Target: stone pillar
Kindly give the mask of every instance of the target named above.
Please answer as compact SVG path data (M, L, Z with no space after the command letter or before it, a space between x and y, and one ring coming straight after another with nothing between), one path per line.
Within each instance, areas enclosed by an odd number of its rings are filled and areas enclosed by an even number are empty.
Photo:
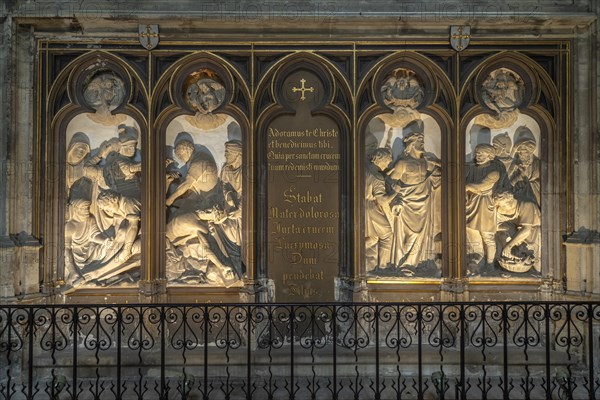
M0 239L0 302L12 299L16 293L15 289L17 285L16 279L14 255L15 257L15 248L14 243L6 236L1 236Z
M36 137L34 103L35 96L33 68L36 55L32 28L15 26L8 29L12 34L10 41L11 57L4 67L8 70L0 76L8 81L3 90L10 91L9 96L1 95L3 99L8 97L11 107L1 107L10 111L3 124L3 143L7 143L6 172L1 179L6 179L5 184L0 183L1 187L7 187L4 202L0 201L4 210L2 223L5 227L2 235L8 234L14 243L12 248L13 254L6 266L0 268L8 268L14 277L14 295L23 296L38 294L40 290L40 241L35 236L36 223L35 219L36 209L40 204L35 197L36 189L34 175L38 162L36 149L39 141Z
M600 252L600 236L596 233L584 232L576 232L565 242L566 250L566 260L568 268L566 274L566 288L569 293L585 295L590 294L600 295L600 266L599 262Z
M571 205L573 212L573 222L572 231L564 244L566 248L566 288L568 292L582 294L600 293L600 264L597 259L600 254L600 240L598 235L599 223L598 187L600 183L598 173L598 140L597 136L598 122L598 106L594 100L597 96L598 87L593 84L598 70L596 53L598 44L596 38L596 28L594 24L578 27L574 52L574 68L573 102L578 105L574 110L574 124L571 137L572 151L573 201Z
M11 44L13 40L11 18L5 18L1 24L2 33L0 45L0 87L0 188L7 188L10 170L9 165L10 161L8 156L9 128L11 119L12 99L12 93L11 88L12 82L10 78L11 74L12 48ZM8 204L12 195L10 190L2 189L0 193L0 302L12 299L15 295L14 244L8 236ZM0 8L0 17L3 18L7 10Z
M41 245L38 239L22 231L19 235L13 236L13 240L16 246L16 250L14 258L14 264L15 278L19 280L18 285L19 295L24 296L37 295L40 291L40 255Z

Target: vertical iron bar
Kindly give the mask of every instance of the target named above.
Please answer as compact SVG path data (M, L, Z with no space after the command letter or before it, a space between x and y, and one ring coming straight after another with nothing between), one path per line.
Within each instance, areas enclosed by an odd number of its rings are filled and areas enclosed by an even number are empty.
M73 400L77 400L77 376L78 354L78 349L77 351L78 345L77 341L78 335L78 329L79 331L78 322L79 317L78 314L78 307L74 305L73 314L73 343L72 366L72 377L73 389L72 396Z
M165 391L166 391L165 384L165 348L166 344L165 331L165 318L166 320L165 310L164 306L160 306L160 322L159 324L161 332L161 348L160 355L161 359L160 370L160 375L161 383L160 381L161 399L163 400L167 398ZM183 390L185 391L185 387Z
M334 389L333 396L333 400L338 400L337 391L337 334L337 310L336 305L333 305L333 312L332 316L333 324L332 330L333 336L332 334L333 340L333 391Z
M422 318L422 305L418 304L417 307L417 318L418 340L418 400L422 400L424 396L423 395L422 384L423 386L422 377Z
M294 383L294 321L295 315L294 310L294 306L290 305L289 315L290 321L290 353L291 357L290 372L290 400L294 400L295 396ZM314 319L311 318L312 323L314 324ZM314 313L314 308L313 311Z
M508 342L507 344L508 338L508 315L507 304L502 304L503 310L502 318L503 328L503 372L504 380L503 378L504 390L504 397L503 395L504 400L509 400L508 389Z
M121 390L121 376L122 372L121 367L122 362L121 345L122 338L121 336L122 322L121 324L122 318L122 310L121 306L117 306L117 318L116 323L117 327L117 393L117 400L120 400L122 395Z
M594 353L593 346L594 348L593 325L593 304L589 302L588 307L588 353L589 375L590 389L589 396L590 400L593 400L595 397L594 366Z
M33 348L34 326L34 320L33 316L34 314L34 310L32 306L29 309L28 327L29 337L28 346L29 350L28 359L28 398L31 400L33 399ZM9 331L9 352L7 357L10 357L10 328ZM10 389L7 385L7 394L10 394ZM11 317L12 319L12 313L10 318L8 324L12 324ZM8 397L10 400L10 395Z
M249 304L247 307L247 366L247 397L246 395L247 400L252 400L251 381L251 364L252 354L251 347L252 325L252 309Z
M466 392L465 369L465 338L466 334L465 329L465 312L464 305L462 304L458 307L460 307L460 360L460 373L461 395L461 399L466 399Z
M379 334L379 309L378 305L375 305L375 353L376 362L375 381L376 388L375 397L376 400L380 400L381 396L380 389L380 380L379 367L380 363Z
M208 311L208 307L205 303L204 307L204 400L209 400L208 395L208 364L207 366L208 360L208 322L209 318Z
M546 400L552 400L552 390L550 374L550 329L550 305L546 304L544 308L545 314L546 343L545 349L546 359L546 363L545 367L546 371Z

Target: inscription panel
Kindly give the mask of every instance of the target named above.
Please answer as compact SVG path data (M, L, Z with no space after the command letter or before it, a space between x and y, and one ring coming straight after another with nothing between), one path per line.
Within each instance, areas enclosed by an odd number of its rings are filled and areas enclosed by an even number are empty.
M267 129L266 154L268 177L267 213L268 223L268 263L269 277L274 280L277 301L324 301L333 300L335 278L339 272L340 200L339 186L340 166L340 130L331 118L323 115L311 116L311 109L323 93L322 85L315 75L301 71L290 75L284 82L284 93L290 96L292 104L296 107L296 114L292 116L287 115L276 118Z

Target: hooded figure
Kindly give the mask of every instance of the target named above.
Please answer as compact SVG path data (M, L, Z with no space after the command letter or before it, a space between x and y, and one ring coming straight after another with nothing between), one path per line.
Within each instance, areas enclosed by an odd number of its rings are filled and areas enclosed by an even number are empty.
M541 203L540 161L538 157L534 154L537 149L537 144L531 132L528 128L523 126L517 129L515 136L520 135L521 139L515 143L513 151L514 153L514 160L509 169L508 174L510 181L514 188L514 192L516 200L534 202L539 208Z

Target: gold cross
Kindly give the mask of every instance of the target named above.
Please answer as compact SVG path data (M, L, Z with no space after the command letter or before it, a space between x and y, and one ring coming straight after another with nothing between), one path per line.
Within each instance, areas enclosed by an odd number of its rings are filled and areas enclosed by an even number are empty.
M153 48L151 43L150 38L159 36L157 33L153 32L151 27L150 25L146 25L146 32L140 32L139 35L140 38L146 38L147 42L145 48L149 49Z
M462 42L463 39L469 39L470 37L471 36L467 34L463 34L463 26L459 26L458 29L458 33L453 34L451 37L453 39L458 39L459 41L458 40L457 50L459 51L463 49Z
M305 95L303 94L307 91L312 92L310 93L314 92L314 87L306 88L305 85L306 80L304 79L302 79L300 80L301 84L301 88L294 87L293 86L292 91L295 92L301 91L301 101L304 101L305 99Z

